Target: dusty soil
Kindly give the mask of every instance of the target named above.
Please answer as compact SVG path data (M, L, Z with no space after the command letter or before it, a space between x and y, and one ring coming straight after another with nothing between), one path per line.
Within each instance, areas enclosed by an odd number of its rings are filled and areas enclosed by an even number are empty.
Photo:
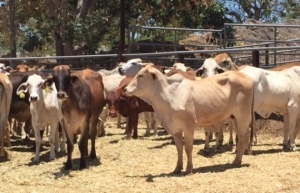
M4 193L9 192L75 192L166 192L240 192L299 192L300 179L298 173L300 167L299 163L300 155L298 151L292 152L283 152L281 144L283 137L282 124L275 121L260 121L259 126L258 144L253 149L253 155L244 155L242 167L236 169L230 165L235 156L234 149L228 145L228 135L226 131L224 146L221 149L221 153L217 154L212 153L206 157L202 152L204 145L204 134L202 129L198 129L195 134L193 157L194 167L194 174L188 176L172 174L177 158L175 145L171 143L171 138L163 129L159 129L159 137L143 137L146 128L141 124L139 131L139 138L135 140L124 140L124 130L113 126L107 130L107 136L96 139L96 150L99 160L87 160L88 169L79 170L79 152L76 144L73 156L73 170L67 172L63 169L67 157L62 153L57 153L57 159L49 162L49 144L44 136L44 148L41 154L41 163L33 164L31 160L34 156L30 142L26 144L17 139L13 139L13 146L7 150L12 160L0 163L0 170L1 180L0 192ZM186 163L186 157L184 153L184 166ZM215 142L211 142L211 151Z

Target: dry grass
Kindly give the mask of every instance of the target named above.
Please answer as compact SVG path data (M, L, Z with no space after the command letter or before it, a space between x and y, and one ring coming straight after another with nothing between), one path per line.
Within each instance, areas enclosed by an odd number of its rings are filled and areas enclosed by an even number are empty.
M204 134L202 130L196 131L193 155L194 167L194 174L189 176L171 174L175 166L177 157L175 145L171 143L171 138L163 130L159 130L159 137L140 137L136 140L124 140L123 130L114 127L107 130L107 136L97 139L96 150L98 155L101 159L87 162L88 168L84 170L78 170L79 154L77 144L73 156L73 171L64 171L63 167L66 160L66 155L58 154L56 160L49 162L49 147L45 140L45 149L42 153L40 164L36 165L30 162L34 155L31 147L14 140L13 147L7 149L12 160L0 163L1 184L0 193L9 192L75 192L152 192L225 192L299 192L300 179L298 175L300 167L299 162L300 156L299 152L282 152L282 130L277 128L283 124L272 122L265 125L261 124L264 128L258 137L259 144L253 148L254 155L244 155L242 168L234 168L230 165L235 156L234 151L226 143L221 149L221 153L208 156L202 154ZM139 137L146 132L142 127L139 131ZM225 144L228 140L228 135L225 135ZM184 166L187 158L184 154ZM214 141L211 145L213 150Z

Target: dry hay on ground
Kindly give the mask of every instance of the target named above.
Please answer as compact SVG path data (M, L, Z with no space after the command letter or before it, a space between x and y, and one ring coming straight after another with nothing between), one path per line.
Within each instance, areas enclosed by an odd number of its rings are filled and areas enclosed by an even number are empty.
M260 124L266 127L258 132L258 145L253 147L253 155L244 155L242 168L232 168L231 164L236 154L228 145L228 134L225 135L225 144L221 149L221 153L204 156L201 151L204 146L204 134L202 129L196 131L195 135L193 156L194 168L194 174L189 176L171 174L175 166L177 157L175 145L171 143L171 137L160 128L158 138L150 137L142 137L145 132L145 127L139 130L139 140L124 140L124 130L113 127L107 130L107 136L96 139L96 147L97 155L101 158L100 161L87 161L88 168L82 171L78 170L79 158L78 145L75 146L73 157L74 170L65 172L63 168L66 158L63 154L58 154L57 159L49 163L49 146L44 137L45 150L41 152L41 161L39 165L32 164L31 160L34 156L32 149L14 139L12 147L8 149L12 161L0 163L1 180L0 193L11 192L65 192L124 192L219 192L261 192L298 192L300 180L298 176L300 155L298 151L294 152L282 152L282 129L269 128L282 125L282 123L270 122ZM184 168L186 164L186 157L184 153ZM211 142L211 151L215 143ZM270 130L276 131L276 133L270 132Z

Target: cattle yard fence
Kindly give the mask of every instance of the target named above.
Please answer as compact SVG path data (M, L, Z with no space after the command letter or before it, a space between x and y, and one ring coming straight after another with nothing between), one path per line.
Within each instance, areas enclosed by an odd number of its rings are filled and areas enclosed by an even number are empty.
M158 64L170 66L177 62L182 62L195 69L201 66L206 58L222 53L228 53L233 59L237 65L248 64L253 63L254 66L258 66L267 69L281 64L300 61L300 39L288 39L278 38L278 29L283 28L299 29L300 25L296 25L244 24L240 24L225 23L223 30L190 29L184 28L143 27L139 26L130 26L127 32L128 42L128 46L127 53L121 54L82 55L72 56L27 57L9 58L0 58L0 62L5 63L14 67L17 63L25 63L39 67L46 71L50 71L56 64L70 64L72 69L77 70L88 68L96 70L103 69L112 69L120 62L121 58L127 60L134 58L138 58ZM259 28L273 28L273 39L266 40L252 39L237 39L229 39L226 35L229 27L236 27ZM204 34L209 32L216 33L219 37L219 41L217 45L183 45L196 47L197 49L188 51L182 50L182 46L177 42L183 37L187 37L190 33L199 34ZM147 53L132 53L134 46L142 46L150 48ZM155 34L168 33L174 36L171 39L165 40L166 44L161 44L160 35ZM159 43L143 41L135 41L142 36L149 37L154 37ZM239 46L227 47L228 43L242 41L249 45L244 46ZM159 49L159 47L168 47L171 49ZM147 32L148 29L152 32ZM249 44L250 41L254 44Z

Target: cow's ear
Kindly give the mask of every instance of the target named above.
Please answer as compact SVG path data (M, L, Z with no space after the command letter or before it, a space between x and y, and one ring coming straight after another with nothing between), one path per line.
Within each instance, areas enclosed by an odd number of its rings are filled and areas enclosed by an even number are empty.
M156 74L152 72L153 73L150 73L152 78L154 79L152 80L157 80L157 78Z
M8 65L5 69L6 72L11 73L13 70L13 68L9 66Z
M205 69L203 68L205 67L201 67L197 70L196 75L197 77L201 77L203 74Z
M71 83L72 83L76 82L79 78L78 77L75 73L71 73L70 76Z
M18 88L17 87L16 94L19 95L22 93L26 93L28 90L28 85L26 81L25 83L22 83Z
M53 76L52 75L48 75L45 81L42 83L41 88L41 89L45 89L47 87L51 87L53 83Z
M216 69L219 75L220 74L225 72L225 70L223 68L219 67L216 68Z

